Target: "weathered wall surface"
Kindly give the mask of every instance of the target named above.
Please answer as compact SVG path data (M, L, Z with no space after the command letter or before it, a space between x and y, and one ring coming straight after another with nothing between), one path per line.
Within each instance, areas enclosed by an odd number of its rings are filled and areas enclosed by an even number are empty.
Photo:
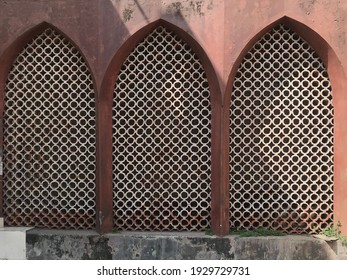
M212 62L214 68L217 72L222 94L225 89L231 70L242 52L256 34L277 20L285 16L300 22L317 32L329 44L341 63L344 70L347 66L346 38L347 30L346 18L347 14L347 2L336 0L327 1L323 0L296 0L292 1L276 0L257 1L245 0L181 0L153 0L149 1L139 0L57 0L53 1L35 0L0 0L0 55L16 41L19 37L32 28L43 22L49 23L56 27L71 39L80 49L85 56L94 74L96 83L100 87L103 76L113 57L124 43L140 29L157 20L162 19L177 26L194 38L200 45Z
M3 95L5 83L9 69L16 56L23 46L38 32L41 23L47 23L54 26L69 38L81 51L90 67L95 84L95 90L101 104L98 108L98 124L106 124L98 133L98 150L97 193L101 196L97 198L98 227L100 231L109 231L112 227L112 197L110 193L112 182L110 151L110 119L101 97L112 94L111 88L115 81L120 65L135 43L149 32L156 21L163 20L169 24L181 35L191 43L204 63L211 84L213 97L212 138L212 162L213 230L219 234L226 234L228 230L228 190L229 186L228 161L228 117L233 77L243 56L255 41L276 21L284 19L316 49L326 64L332 81L335 113L335 173L334 218L342 222L342 230L347 234L347 191L345 185L347 178L347 130L345 123L347 116L347 85L345 73L347 68L346 34L347 1L333 0L295 0L291 1L279 0L176 0L51 0L0 0L0 113L3 109ZM0 217L2 207L0 199Z
M283 259L298 260L331 259L337 258L335 252L323 241L312 237L298 236L262 237L241 238L234 236L219 237L196 234L132 233L118 233L99 235L92 231L68 231L46 230L32 230L27 233L27 259L118 259L167 260L171 259L184 260L191 260L208 259L212 260L227 259L248 260L252 259L269 260Z

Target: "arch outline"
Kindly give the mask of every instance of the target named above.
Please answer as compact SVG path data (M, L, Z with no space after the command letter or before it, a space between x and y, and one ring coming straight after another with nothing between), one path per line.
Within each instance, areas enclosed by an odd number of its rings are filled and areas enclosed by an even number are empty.
M229 113L233 89L233 83L237 72L244 57L247 53L257 41L274 27L280 24L284 24L303 38L315 50L322 60L328 73L332 88L332 96L334 111L334 211L334 223L340 222L342 225L341 229L344 234L347 234L347 188L345 184L347 177L347 160L344 156L347 152L346 143L347 145L347 128L345 121L347 118L347 83L345 71L342 66L336 53L328 42L316 31L307 25L288 16L283 16L260 29L246 44L237 57L230 71L223 100L223 114L222 119L223 123L222 132L222 152L221 156L222 166L225 175L222 180L224 185L229 185L229 176L230 172L229 167ZM225 186L224 190L228 189Z
M52 29L65 38L77 49L79 53L83 58L87 66L92 79L94 94L94 101L97 94L97 90L95 81L95 77L94 73L91 68L87 58L84 54L81 49L75 41L63 31L51 23L44 21L31 27L20 34L7 46L3 52L0 57L0 153L1 163L2 165L3 149L3 122L5 99L5 93L7 78L16 59L23 49L28 44L37 36L43 33L46 29L50 28ZM4 207L3 202L3 176L1 173L0 178L0 218L2 218L4 213L3 208Z
M191 47L194 52L198 56L203 67L209 84L211 105L211 177L211 222L214 233L220 235L221 233L221 214L220 200L225 200L220 189L220 162L219 158L220 152L220 140L221 92L217 76L212 64L205 51L195 39L185 31L179 27L162 19L158 19L144 26L131 35L113 55L108 65L103 77L99 96L97 101L98 105L97 114L97 152L100 156L97 161L97 214L99 217L97 220L97 228L99 232L108 232L112 230L113 224L113 198L112 193L113 189L112 174L112 103L114 91L114 86L123 63L134 48L139 43L158 27L162 26L175 33Z

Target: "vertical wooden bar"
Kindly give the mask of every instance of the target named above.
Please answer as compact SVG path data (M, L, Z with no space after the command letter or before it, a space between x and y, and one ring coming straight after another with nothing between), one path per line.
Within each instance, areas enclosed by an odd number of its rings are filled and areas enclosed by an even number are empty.
M228 114L230 110L227 110L227 118L225 118L225 110L222 104L222 95L220 90L218 78L212 66L203 53L202 54L202 60L208 78L211 96L211 167L211 226L213 233L219 236L227 235L229 232L229 173L228 169L229 163L228 158L229 128L228 124L229 118Z
M212 203L211 201L212 209L211 217L212 219L212 229L215 234L221 236L229 234L229 191L228 154L228 145L229 135L228 122L225 122L224 111L220 103L213 106L216 107L212 109L212 182Z
M112 176L112 98L105 98L108 96L101 94L101 98L96 102L97 110L97 165L96 196L96 230L100 233L110 232L113 227L113 199Z

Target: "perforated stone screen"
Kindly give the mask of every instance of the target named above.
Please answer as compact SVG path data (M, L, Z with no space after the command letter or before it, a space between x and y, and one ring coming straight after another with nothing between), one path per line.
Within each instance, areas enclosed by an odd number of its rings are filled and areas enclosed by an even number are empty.
M330 82L325 67L316 52L297 34L281 24L263 36L253 47L244 58L235 78L230 111L230 223L232 228L240 228L251 229L264 227L292 232L312 232L332 225L333 217L333 108Z
M18 56L9 74L6 86L4 120L4 175L3 179L4 197L4 215L6 224L12 226L31 226L53 228L68 228L83 229L95 227L95 108L92 80L87 65L77 49L66 39L55 31L49 28L32 40Z
M163 27L159 27L139 43L127 58L122 68L115 86L113 105L113 152L114 218L115 228L126 230L201 230L210 226L210 183L211 171L210 148L211 142L210 117L210 93L207 80L201 63L190 47L176 35Z

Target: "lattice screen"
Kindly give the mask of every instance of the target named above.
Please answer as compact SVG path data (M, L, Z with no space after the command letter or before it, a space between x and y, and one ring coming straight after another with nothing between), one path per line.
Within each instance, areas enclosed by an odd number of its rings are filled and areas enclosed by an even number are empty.
M230 217L231 227L248 229L266 227L292 232L311 232L332 225L333 213L333 111L330 81L324 65L313 49L297 34L281 24L265 35L253 47L245 57L236 75L230 111Z
M202 230L210 225L210 144L211 140L210 121L210 93L206 77L200 61L189 46L174 34L163 27L159 27L135 47L123 65L115 87L113 110L113 149L114 213L115 227L119 229L132 230Z
M6 224L12 226L31 226L53 228L95 228L95 108L92 81L87 65L77 49L65 38L52 29L46 29L43 33L31 41L18 56L8 77L6 88L4 120L4 214Z

